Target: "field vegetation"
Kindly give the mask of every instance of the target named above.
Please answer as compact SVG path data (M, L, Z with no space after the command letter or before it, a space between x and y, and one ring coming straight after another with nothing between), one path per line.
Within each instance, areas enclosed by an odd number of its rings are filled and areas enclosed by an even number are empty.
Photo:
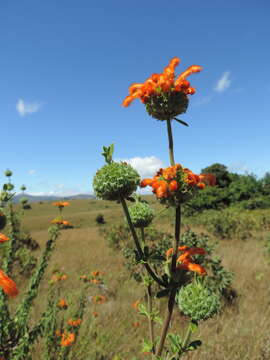
M69 358L78 360L91 359L101 360L118 359L145 359L148 355L137 356L141 351L141 332L147 337L148 323L132 306L136 301L145 302L145 296L142 286L132 278L124 265L125 260L122 253L110 247L104 237L104 229L110 230L112 225L124 224L123 216L119 204L100 200L73 200L65 210L65 217L74 227L62 230L41 286L39 295L34 304L30 319L34 323L44 311L47 305L51 278L56 273L66 274L68 279L53 284L58 294L69 304L69 308L61 314L67 321L82 292L86 295L85 312L77 341L72 347ZM207 211L197 216L184 216L182 223L182 232L189 228L198 233L202 232L210 236L210 242L219 242L214 254L221 256L224 267L235 273L232 284L235 294L223 307L218 316L202 324L198 335L204 344L197 353L186 355L187 359L217 360L234 359L266 360L270 358L270 349L269 326L270 310L269 301L270 297L269 278L270 273L269 258L266 245L270 230L270 210L244 210L227 208L228 217L224 217L221 211ZM48 226L51 220L58 215L57 210L50 201L41 203L31 203L31 210L24 211L22 218L22 228L31 232L32 237L41 247L33 252L34 257L39 258L46 243ZM154 200L153 196L144 196L158 214L153 223L154 228L167 233L173 233L172 214ZM24 275L16 274L15 279L21 294L10 302L13 309L19 302L27 286L28 280ZM94 271L99 271L102 282L85 286L80 276L89 276ZM172 330L181 329L186 322L186 317L178 312L173 315ZM33 359L38 360L45 346L42 340L33 347ZM223 218L223 229L217 228L214 221L216 217ZM246 224L239 228L239 222L231 224L232 219L241 219L244 215ZM95 220L101 213L106 223L101 225ZM96 294L105 298L99 303L94 301ZM166 306L165 301L161 301L159 306L160 310Z

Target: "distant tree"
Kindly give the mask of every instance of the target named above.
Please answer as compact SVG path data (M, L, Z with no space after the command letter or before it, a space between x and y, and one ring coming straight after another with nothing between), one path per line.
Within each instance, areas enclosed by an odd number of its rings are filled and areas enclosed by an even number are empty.
M270 172L266 172L266 174L264 176L260 181L262 194L265 195L270 195Z
M236 202L246 200L248 200L255 196L259 194L260 185L255 176L256 175L249 174L251 175L240 175L237 180L234 181L230 184L229 189L229 197L231 201L232 202Z
M232 180L230 176L230 174L226 166L222 164L218 163L215 163L201 170L201 173L210 173L215 175L217 180L217 186L220 187L224 188L229 186Z

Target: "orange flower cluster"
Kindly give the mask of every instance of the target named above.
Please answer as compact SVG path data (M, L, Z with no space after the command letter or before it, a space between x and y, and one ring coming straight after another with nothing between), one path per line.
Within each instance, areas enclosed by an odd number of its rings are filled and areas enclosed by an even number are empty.
M59 207L57 208L62 208L70 205L70 203L69 202L57 201L59 202L55 202L54 201L53 206Z
M59 301L57 306L62 309L67 309L68 307L68 305L66 301L64 300L66 299L60 299L60 301Z
M194 255L205 255L206 251L202 248L183 246L179 246L177 250L183 253L178 257L177 262L178 264L177 269L181 269L195 272L201 275L206 275L206 271L201 265L197 264L194 263L192 257ZM174 250L172 249L174 248L170 248L166 253L166 257L168 258L173 255Z
M69 319L68 321L68 325L72 326L73 327L78 327L81 323L82 321L79 317L77 320Z
M102 304L106 302L107 300L107 298L105 296L101 295L94 295L92 299L93 303L98 304Z
M177 57L173 57L168 66L164 68L164 71L160 74L153 74L143 83L136 83L132 84L129 88L129 94L124 100L122 104L125 107L129 106L132 101L136 98L140 98L143 103L147 103L147 101L151 95L160 95L161 92L165 93L172 92L182 92L186 94L194 94L195 90L185 78L194 73L200 72L202 70L201 66L195 65L190 66L187 70L182 73L175 80L175 67L180 63L180 59Z
M173 197L176 195L180 195L188 192L188 190L197 188L202 189L207 185L214 186L216 182L215 176L211 174L205 174L197 175L187 168L183 168L180 164L176 164L176 165L168 167L164 169L160 169L152 179L148 178L142 180L140 186L142 187L151 186L158 199L165 198ZM178 196L179 199L182 196Z
M18 290L15 282L10 278L1 270L0 271L0 287L3 289L4 293L10 297L14 297L18 295L19 291Z
M74 333L66 332L65 330L65 332L61 334L61 346L65 346L64 347L72 345L75 341L75 335Z
M65 280L68 278L67 274L53 274L50 280L50 282L54 283Z
M5 235L2 233L0 233L0 243L3 243L9 240L9 238Z
M94 271L92 271L90 276L85 275L81 275L80 278L82 280L85 282L89 282L93 284L101 284L103 281L101 277L104 273L98 270Z
M53 224L60 225L68 226L71 226L70 222L65 220L62 220L58 218L54 219L50 222Z

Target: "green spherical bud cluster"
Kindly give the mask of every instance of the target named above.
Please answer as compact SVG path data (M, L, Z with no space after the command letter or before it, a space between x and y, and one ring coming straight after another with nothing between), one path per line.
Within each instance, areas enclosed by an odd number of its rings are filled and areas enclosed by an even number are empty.
M172 92L164 92L166 93L161 92L160 95L154 94L149 97L146 104L146 109L150 116L154 117L158 120L172 120L178 115L186 112L189 103L188 96L183 92L176 91Z
M26 197L22 197L19 201L21 202L19 203L25 204L29 201L28 200Z
M25 191L26 190L26 186L24 185L22 185L20 189L22 190L20 191Z
M220 307L220 300L218 296L200 283L198 282L194 282L182 288L181 289L178 294L177 299L178 304L181 311L195 321L205 320L214 316L218 311Z
M4 176L11 177L12 175L12 171L8 169L7 169L4 174L6 175Z
M94 191L97 197L106 200L118 200L121 198L126 198L130 196L136 190L138 185L140 181L140 177L136 170L134 169L128 164L124 162L117 163L112 161L111 163L104 165L101 169L97 171L93 181L93 185Z
M14 189L14 185L10 183L7 183L9 184L5 184L7 185L7 189L8 191L12 191Z
M146 203L137 201L134 205L129 207L129 211L131 218L134 227L140 228L147 227L152 221L154 217L154 212L152 208Z
M11 196L10 195L7 191L1 191L0 194L0 201L6 202L10 200Z

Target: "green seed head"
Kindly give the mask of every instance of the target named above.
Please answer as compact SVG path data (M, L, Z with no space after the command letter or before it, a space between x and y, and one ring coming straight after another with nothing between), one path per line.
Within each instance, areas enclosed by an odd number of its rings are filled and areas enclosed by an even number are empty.
M212 292L201 283L196 281L180 289L177 298L178 305L180 309L185 315L190 317L192 320L196 321L205 320L214 316L218 311L220 307L220 299L216 294Z
M133 225L136 227L140 228L147 227L152 221L154 217L154 212L152 208L146 203L141 202L137 201L134 205L129 207L129 211Z
M134 169L128 164L124 162L117 163L112 161L111 163L104 165L101 169L97 171L93 181L93 185L94 191L97 197L106 200L117 200L128 197L136 190L138 185L140 181L140 177L136 170Z

